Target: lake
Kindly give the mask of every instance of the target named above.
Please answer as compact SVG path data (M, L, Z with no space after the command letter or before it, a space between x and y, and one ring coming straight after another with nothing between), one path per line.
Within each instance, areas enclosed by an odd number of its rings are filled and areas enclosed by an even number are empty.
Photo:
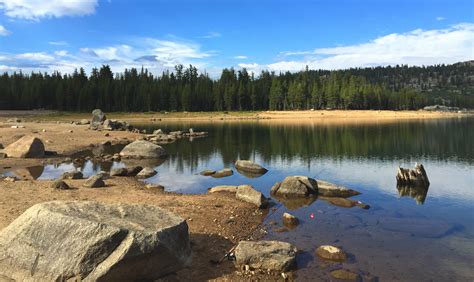
M474 146L474 118L452 118L454 119L404 120L389 122L344 122L330 123L302 121L298 124L294 122L263 121L154 123L135 125L150 132L160 127L163 131L186 130L191 127L196 131L209 131L207 138L183 139L163 146L171 156L156 167L158 174L144 181L164 185L167 191L186 193L206 193L208 188L217 185L229 185L250 184L268 196L272 185L291 175L302 175L328 181L360 191L362 194L352 198L370 205L370 209L338 207L323 200L285 205L276 201L265 221L269 232L264 239L286 241L295 244L302 252L298 256L297 280L329 280L329 271L342 267L382 281L474 281L474 275ZM218 179L198 174L205 169L233 168L234 161L239 159L250 159L266 167L270 171L261 177L250 178L235 171L233 176ZM413 168L417 161L424 165L431 183L429 189L397 189L395 177L398 166ZM345 263L327 263L314 256L314 250L323 243L342 247L350 256ZM62 164L58 166L48 165L39 172L39 179L57 178L62 172L75 169L72 164ZM281 215L287 211L298 217L301 223L295 228L281 233ZM88 161L82 168L86 176L94 174L105 167ZM105 168L125 166L120 161ZM275 220L277 225L270 225Z

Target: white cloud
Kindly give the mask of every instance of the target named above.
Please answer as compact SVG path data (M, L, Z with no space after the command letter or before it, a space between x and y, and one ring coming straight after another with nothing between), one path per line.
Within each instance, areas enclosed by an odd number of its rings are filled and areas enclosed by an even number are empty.
M44 52L37 52L33 53L24 53L16 55L16 58L39 62L46 62L53 61L54 59L54 57Z
M237 59L248 59L248 57L244 55L237 55L239 56L235 56L232 58Z
M213 38L217 38L223 36L218 32L209 32L205 35L200 37L203 38L208 39Z
M204 71L208 64L206 60L215 53L202 51L200 45L192 42L163 40L151 38L136 38L129 44L120 44L95 48L85 47L75 51L71 50L59 50L48 52L33 52L16 54L0 53L0 65L3 65L2 70L6 70L10 71L20 69L26 72L35 71L45 71L49 72L58 71L65 73L70 73L76 68L83 67L86 71L90 71L94 67L99 67L103 64L108 64L116 72L121 72L126 68L138 68L145 67L155 74L159 74L164 70L169 69L173 69L176 64L182 64L186 66L191 64Z
M60 51L55 51L54 53L55 55L60 57L64 57L69 55L68 51L64 50L58 50Z
M52 41L48 42L50 45L59 46L64 46L68 45L68 43L64 41Z
M46 18L70 16L81 16L93 14L98 4L98 0L0 0L0 8L5 14L7 16L11 18L17 18L31 20L38 20L41 18Z
M445 18L441 16L440 16L436 17L437 22L438 21L442 21L446 19Z
M3 25L0 25L0 36L8 36L8 35L12 33L6 29Z
M321 48L310 51L287 51L279 54L285 56L300 56L300 60L283 60L264 65L254 65L254 70L268 69L274 71L301 71L307 65L312 69L342 69L354 67L370 67L402 64L411 65L422 65L447 64L474 59L474 23L462 23L445 29L425 30L418 29L405 33L395 33L386 35L365 43L331 48Z

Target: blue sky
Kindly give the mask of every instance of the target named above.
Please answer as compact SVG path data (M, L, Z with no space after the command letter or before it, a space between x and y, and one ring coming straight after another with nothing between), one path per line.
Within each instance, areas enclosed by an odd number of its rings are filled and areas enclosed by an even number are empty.
M134 0L0 0L0 71L54 71L69 72L81 66L88 71L93 67L108 64L118 73L125 68L145 66L156 74L179 63L196 65L200 70L217 75L223 67L246 68L257 73L263 69L278 71L299 71L307 65L313 69L334 69L397 64L424 65L455 62L474 59L474 1L429 1L351 0L342 1L222 0L218 1L204 0L170 1Z

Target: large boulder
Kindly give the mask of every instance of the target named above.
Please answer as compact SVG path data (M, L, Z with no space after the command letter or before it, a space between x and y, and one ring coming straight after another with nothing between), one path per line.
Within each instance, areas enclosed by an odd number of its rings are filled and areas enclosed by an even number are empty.
M167 155L166 151L160 146L145 140L138 140L131 143L124 147L120 153L120 156L124 157L133 158L161 158Z
M45 156L45 148L43 142L39 138L31 136L24 136L15 142L9 145L4 149L4 153L6 153L7 157L14 158L39 158Z
M280 195L302 197L306 197L312 195L318 194L318 184L316 180L305 176L288 176L280 183L276 183L271 189L271 193L275 195Z
M273 270L281 272L286 272L295 266L297 250L294 246L289 243L277 241L240 241L235 250L236 264L240 266L249 265L249 267L256 269L269 270Z
M331 197L340 197L345 198L354 196L360 194L360 192L341 186L328 182L321 180L317 179L318 187L318 193L320 196Z
M30 208L8 226L0 232L0 280L4 277L18 281L64 281L68 280L105 281L134 281L153 280L183 268L189 262L191 252L187 224L183 219L169 212L157 207L142 205L120 204L105 204L93 202L67 202L56 201L38 204Z
M104 112L101 111L103 110L97 109L93 110L92 113L91 126L98 126L102 124L106 119L106 116Z
M264 195L260 192L256 191L252 186L248 185L239 185L237 189L236 194L236 198L243 201L253 204L259 208L264 208L268 205L268 201Z
M239 160L235 162L235 167L239 173L243 174L243 175L251 178L255 178L260 176L266 173L268 170L260 165L248 160Z

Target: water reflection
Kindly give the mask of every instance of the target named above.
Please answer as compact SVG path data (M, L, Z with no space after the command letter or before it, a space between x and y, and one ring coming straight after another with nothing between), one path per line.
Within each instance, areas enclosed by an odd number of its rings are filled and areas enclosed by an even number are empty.
M397 186L397 188L398 192L401 197L406 196L410 197L414 199L415 199L417 204L422 204L425 202L429 188L425 187L415 186Z

